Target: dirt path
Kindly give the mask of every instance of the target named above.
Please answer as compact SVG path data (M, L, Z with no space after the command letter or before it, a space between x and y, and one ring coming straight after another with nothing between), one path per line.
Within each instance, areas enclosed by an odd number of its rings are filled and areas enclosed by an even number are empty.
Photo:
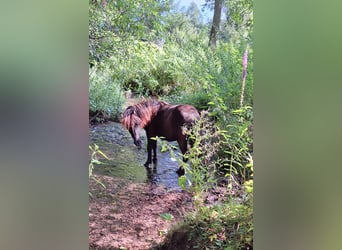
M106 186L105 190L93 181L90 182L90 188L93 196L90 200L89 207L89 239L90 249L149 249L163 241L166 233L171 227L184 216L186 212L192 209L192 198L190 194L186 192L174 191L169 191L162 187L154 184L128 183L116 178L110 177L97 176ZM160 218L162 213L167 213L172 214L174 218L170 221Z

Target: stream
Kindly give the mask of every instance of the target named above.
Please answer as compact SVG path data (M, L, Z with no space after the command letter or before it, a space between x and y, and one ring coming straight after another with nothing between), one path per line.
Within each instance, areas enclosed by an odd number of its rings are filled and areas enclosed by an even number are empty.
M111 160L101 159L100 160L103 164L95 166L94 173L101 175L116 177L139 183L151 183L165 186L166 189L181 189L178 185L178 175L176 172L179 166L176 159L172 158L169 152L160 152L160 141L158 144L158 149L157 154L158 160L157 164L151 165L147 168L143 165L147 158L147 151L146 147L147 143L146 135L144 130L140 131L141 138L143 145L141 149L139 149L133 144L133 140L128 131L124 129L120 123L112 122L89 127L90 144L97 144L102 152ZM175 142L171 143L171 144L176 146L178 150L178 144Z

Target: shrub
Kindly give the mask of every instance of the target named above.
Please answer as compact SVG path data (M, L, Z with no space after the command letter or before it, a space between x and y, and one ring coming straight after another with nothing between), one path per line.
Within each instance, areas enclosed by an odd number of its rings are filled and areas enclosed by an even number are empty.
M208 110L209 106L208 103L210 102L210 98L206 92L202 89L194 89L191 91L187 91L182 93L182 95L177 94L168 96L165 96L164 99L165 100L171 103L182 104L188 104L192 105L198 109L200 111L204 110Z
M200 118L193 127L189 128L184 127L184 131L188 136L193 145L185 155L184 157L188 159L188 163L180 162L184 169L189 176L188 181L191 190L194 191L199 203L201 202L201 196L202 192L212 187L216 180L217 168L219 161L217 157L217 152L220 147L221 142L220 139L220 131L208 117L208 112L202 110ZM186 178L184 175L179 178Z
M199 211L196 214L189 218L188 224L190 233L190 241L192 241L192 245L198 249L205 249L204 246L210 249L245 249L253 245L253 210L251 204L241 204L233 202L223 204L210 207L201 207Z
M89 84L89 109L94 112L101 110L106 112L113 117L122 111L122 108L125 100L123 91L122 91L120 83L112 77L108 68L103 69L105 70L99 70L95 71L95 70L90 71Z
M210 249L224 249L228 250L233 249L253 249L253 205L252 207L253 198L242 204L234 202L231 202L213 206L211 207L203 206L196 212L188 216L186 220L175 227L168 234L165 241L158 249L197 249L201 250Z

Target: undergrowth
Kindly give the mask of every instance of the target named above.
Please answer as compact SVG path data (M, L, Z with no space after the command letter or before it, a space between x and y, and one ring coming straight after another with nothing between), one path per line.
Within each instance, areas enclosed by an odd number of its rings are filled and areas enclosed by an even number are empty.
M185 163L179 160L180 164L184 167L186 174L180 177L179 182L183 189L189 188L194 195L195 212L187 216L184 222L180 224L169 233L166 240L160 249L178 249L177 241L184 241L185 249L252 249L253 241L253 168L252 135L250 128L252 121L252 111L250 107L243 108L231 111L226 123L220 123L221 126L225 125L225 130L221 129L211 116L209 112L203 111L199 120L191 129L184 128L185 132L194 143L192 147L185 156L189 160ZM210 206L204 199L204 194L213 191L218 186L225 186L229 197L222 202ZM226 182L220 183L223 178ZM171 146L169 150L174 151Z
M179 243L181 240L182 249L197 249L201 250L214 249L223 249L227 250L244 249L253 249L253 196L251 193L247 201L243 203L239 203L232 201L219 204L212 206L202 206L195 212L187 216L184 222L177 224L167 236L165 241L157 249L163 250L170 249L179 249Z

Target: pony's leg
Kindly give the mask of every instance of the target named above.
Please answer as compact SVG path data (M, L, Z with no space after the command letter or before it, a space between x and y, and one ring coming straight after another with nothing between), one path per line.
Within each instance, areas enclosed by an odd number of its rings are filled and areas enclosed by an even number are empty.
M147 148L148 153L148 157L146 163L145 162L144 166L147 167L151 164L152 160L151 161L152 157L152 145L151 141L153 140L148 139Z
M182 137L178 142L180 148L183 155L183 162L186 162L187 160L184 156L185 152L186 154L187 148L187 142L185 137ZM185 172L184 169L180 166L178 170L176 171L179 176L184 175Z
M186 162L187 160L184 156L184 155L187 151L188 150L187 146L187 142L185 138L181 140L178 142L178 143L182 153L183 157L183 161Z
M157 161L157 154L156 150L157 146L157 141L155 140L154 139L152 144L153 156L153 163L156 163Z
M157 148L157 141L152 139L148 139L148 143L147 147L148 153L148 157L146 163L145 162L144 166L147 167L152 163L152 149L153 151L153 163L156 163L157 161L156 146Z

